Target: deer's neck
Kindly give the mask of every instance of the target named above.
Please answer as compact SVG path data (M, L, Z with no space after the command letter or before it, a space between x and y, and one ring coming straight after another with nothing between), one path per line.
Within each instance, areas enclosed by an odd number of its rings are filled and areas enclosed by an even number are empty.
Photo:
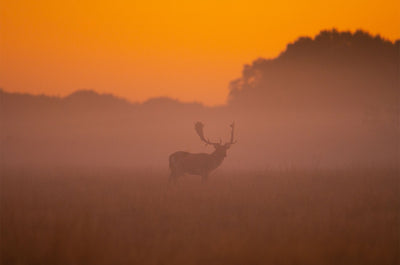
M225 156L221 154L216 151L215 151L210 155L213 157L213 161L214 161L216 167L218 167L223 161L225 157Z

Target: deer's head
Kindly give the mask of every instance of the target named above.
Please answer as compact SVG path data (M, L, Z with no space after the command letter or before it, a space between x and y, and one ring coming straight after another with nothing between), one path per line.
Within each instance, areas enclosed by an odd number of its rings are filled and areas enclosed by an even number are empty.
M204 128L204 124L198 121L195 125L195 129L201 140L207 144L205 145L211 145L215 148L215 152L218 156L225 157L226 157L226 153L227 151L231 146L232 145L236 143L236 141L234 141L234 122L230 125L231 129L231 136L230 141L223 144L221 139L219 143L209 141L209 139L204 137L204 133L203 128Z

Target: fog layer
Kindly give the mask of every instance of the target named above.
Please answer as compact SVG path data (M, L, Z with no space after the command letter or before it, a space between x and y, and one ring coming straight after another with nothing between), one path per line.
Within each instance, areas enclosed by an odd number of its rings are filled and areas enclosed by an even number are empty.
M0 91L1 151L3 166L67 167L73 166L86 167L152 168L168 170L168 155L177 150L196 152L213 152L212 146L204 146L195 132L194 123L201 120L205 125L205 135L213 141L228 140L230 131L229 124L234 120L236 124L236 144L231 147L221 169L245 169L347 167L399 167L399 117L400 93L399 82L400 40L393 43L361 31L353 32L323 31L313 38L303 37L288 45L286 50L276 59L259 59L244 67L242 77L231 82L228 105L213 108L194 103L183 103L167 98L156 98L141 104L131 103L111 95L101 95L91 91L79 91L65 98L16 94Z

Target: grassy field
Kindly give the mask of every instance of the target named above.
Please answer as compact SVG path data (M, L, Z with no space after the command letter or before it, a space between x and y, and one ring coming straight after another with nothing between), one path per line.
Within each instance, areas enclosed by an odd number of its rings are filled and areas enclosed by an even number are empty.
M50 264L54 265L125 264L208 264L283 264L355 264L388 265L400 264L400 213L399 172L391 170L309 171L279 171L236 173L216 172L207 183L201 184L200 177L190 176L181 179L177 185L168 185L166 172L136 172L105 170L66 170L44 171L20 170L3 170L1 180L1 264Z

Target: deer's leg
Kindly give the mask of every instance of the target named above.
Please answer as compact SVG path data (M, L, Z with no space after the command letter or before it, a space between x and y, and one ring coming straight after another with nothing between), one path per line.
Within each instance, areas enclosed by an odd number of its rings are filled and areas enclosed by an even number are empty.
M171 172L169 176L169 182L172 183L176 183L177 178L176 171L175 173L172 169Z
M174 169L173 170L172 168L171 173L169 177L169 182L176 183L179 177L183 175L183 174L180 170Z
M207 182L208 178L208 174L203 174L201 175L202 177L202 181L203 183Z

